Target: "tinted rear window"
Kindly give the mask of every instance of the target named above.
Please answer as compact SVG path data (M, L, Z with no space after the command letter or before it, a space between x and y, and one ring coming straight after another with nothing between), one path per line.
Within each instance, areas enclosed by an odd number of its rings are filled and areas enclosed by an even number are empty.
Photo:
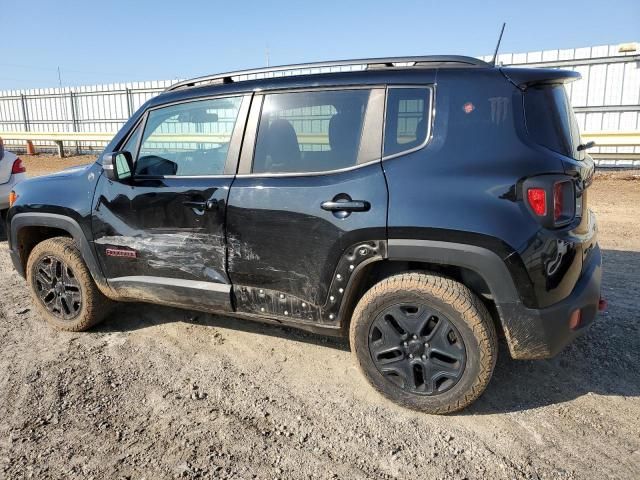
M385 127L384 156L394 155L411 150L425 143L429 129L428 120L430 105L430 90L426 88L400 88L394 87L389 89L387 99Z
M579 152L577 148L581 142L580 135L576 120L563 85L532 86L525 92L525 112L528 132L535 142L564 155L578 159L584 158L584 152Z

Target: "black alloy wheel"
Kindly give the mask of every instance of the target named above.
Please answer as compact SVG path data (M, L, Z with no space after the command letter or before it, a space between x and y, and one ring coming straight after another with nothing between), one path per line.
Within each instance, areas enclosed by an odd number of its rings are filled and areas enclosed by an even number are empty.
M54 256L49 255L41 258L37 265L36 270L35 286L37 295L44 306L51 314L60 319L65 320L70 320L76 317L80 313L82 306L82 292L78 281L73 271L67 263Z
M449 319L440 312L423 304L403 303L390 306L378 315L372 323L369 332L369 352L376 367L383 376L405 392L419 395L432 396L446 392L456 384L464 372L466 361L466 349L460 333Z

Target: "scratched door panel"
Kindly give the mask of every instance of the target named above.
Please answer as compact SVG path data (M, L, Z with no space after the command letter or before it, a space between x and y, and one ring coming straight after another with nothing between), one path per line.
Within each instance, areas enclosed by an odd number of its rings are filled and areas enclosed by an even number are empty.
M385 88L350 87L267 93L253 98L238 174L231 188L227 213L228 268L238 311L251 314L287 317L306 322L335 322L337 314L326 306L337 300L329 290L339 262L360 243L386 241L387 189L380 161ZM355 269L355 265L345 267Z
M326 303L329 287L338 263L346 250L361 242L386 238L386 216L387 194L380 164L372 164L356 170L320 176L271 178L237 178L230 192L227 224L229 251L229 274L234 285L266 289L277 296L281 293L319 308ZM365 212L354 212L343 218L321 208L322 203L347 191L355 199L366 199L371 208ZM237 310L251 312L257 306L238 303Z
M231 178L174 178L139 180L130 185L107 181L103 176L98 186L94 209L93 222L96 250L106 277L110 279L133 276L149 276L221 283L227 283L224 226L226 204ZM211 203L212 208L208 210L197 204Z

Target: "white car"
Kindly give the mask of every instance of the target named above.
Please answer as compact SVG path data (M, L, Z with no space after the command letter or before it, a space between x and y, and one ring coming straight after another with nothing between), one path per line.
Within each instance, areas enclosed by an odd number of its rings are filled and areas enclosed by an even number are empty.
M22 160L14 153L5 150L0 139L0 212L9 208L9 195L14 186L19 182L24 180L27 178L26 169L22 163Z

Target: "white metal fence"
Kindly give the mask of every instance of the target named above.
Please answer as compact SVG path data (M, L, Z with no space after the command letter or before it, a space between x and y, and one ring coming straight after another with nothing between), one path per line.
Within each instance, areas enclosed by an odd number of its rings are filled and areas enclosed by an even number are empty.
M506 65L520 65L571 69L581 73L582 80L568 85L568 92L582 132L640 131L640 50L621 52L618 44L592 47L509 54L501 54L497 60ZM114 134L135 110L147 100L161 92L175 81L136 82L77 87L0 91L0 134L11 131L44 132L101 132ZM590 151L604 163L619 165L640 164L640 145L600 147ZM78 142L77 148L82 150L101 149L105 142L85 142ZM53 142L33 141L40 146L53 146ZM24 141L13 146L24 149Z
M0 138L3 132L16 131L39 132L101 132L115 134L124 123L142 104L168 87L176 81L149 81L74 87L6 91L0 92ZM103 147L105 142L81 142L80 146L83 150ZM53 146L53 142L34 141L35 144Z

